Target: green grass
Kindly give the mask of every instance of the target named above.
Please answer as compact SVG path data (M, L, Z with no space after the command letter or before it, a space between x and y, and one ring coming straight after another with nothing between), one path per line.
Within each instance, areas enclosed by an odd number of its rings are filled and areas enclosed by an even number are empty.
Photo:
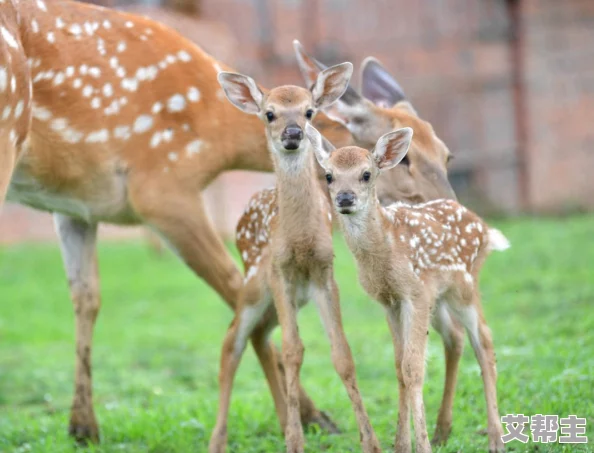
M93 452L205 452L217 409L217 379L220 344L232 315L216 295L170 254L158 260L140 243L104 243L100 248L103 304L96 330L93 362L95 406L101 429L102 445L88 449ZM493 254L487 261L481 281L486 317L493 331L498 360L500 413L579 415L588 419L588 434L594 443L594 215L564 219L525 219L496 222L512 242L512 250ZM0 452L68 452L76 450L66 434L73 377L73 314L57 245L19 245L0 249ZM346 332L355 357L359 382L372 422L385 451L391 451L397 415L397 389L391 341L381 308L367 298L357 282L354 263L340 236L336 241L336 274L340 287ZM317 404L332 415L344 432L330 437L313 431L307 433L307 451L359 452L358 435L348 398L331 365L329 348L314 306L307 306L301 313L300 324L306 350L302 381ZM283 442L265 381L252 351L247 351L237 376L230 417L229 451L242 453L283 451ZM486 415L480 373L470 347L465 348L455 400L453 434L443 452L486 451ZM442 347L437 335L431 331L424 396L429 429L433 430L441 396L444 371ZM517 451L561 451L562 446L512 442L507 448ZM589 451L593 448L568 446L564 451Z

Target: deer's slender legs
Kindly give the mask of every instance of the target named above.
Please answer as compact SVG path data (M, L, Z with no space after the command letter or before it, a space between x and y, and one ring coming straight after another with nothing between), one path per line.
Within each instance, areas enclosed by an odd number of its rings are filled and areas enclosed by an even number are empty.
M273 296L279 322L282 332L282 351L285 370L286 387L287 419L285 430L285 440L288 453L304 453L304 438L300 416L300 399L299 395L300 385L300 371L303 360L304 348L298 332L296 298L296 289L292 281L277 271L271 282Z
M231 309L235 310L243 280L241 274L206 214L202 200L195 196L185 198L180 196L170 200L171 204L155 204L149 188L144 184L132 185L130 192L134 208L144 217L145 221L159 231L173 249L196 274L207 282L224 300ZM319 411L300 386L301 415L303 424L316 423L323 429L333 432L337 432L335 425L326 415ZM277 361L276 367L283 377L284 368L280 354L270 340L267 347L276 349L272 355ZM269 381L277 375L264 370L270 389L275 388L280 384ZM285 401L278 400L280 393L273 390L272 394L275 401L275 407L285 407ZM266 354L264 350L256 351L259 358L261 353ZM260 340L251 344L261 346ZM177 189L175 193L184 193ZM283 424L282 417L279 423Z
M405 336L404 327L401 321L401 310L399 306L386 307L386 315L393 341L395 358L395 364L399 390L399 407L397 427L394 445L394 451L397 453L408 453L412 451L410 423L410 404L404 379L402 365L405 343Z
M456 386L458 369L460 360L464 346L464 329L457 319L452 317L448 310L447 305L443 302L438 302L432 321L433 326L440 335L442 339L444 346L446 365L444 391L437 421L434 435L431 442L435 445L445 444L451 432L452 422L452 410Z
M356 379L355 367L351 350L344 333L339 302L338 288L333 278L329 277L325 283L316 292L316 301L323 323L331 344L332 359L334 366L344 385L351 400L359 428L360 439L365 453L380 453L381 449L371 424L360 393Z
M259 287L259 279L252 278L242 291L238 309L235 317L227 332L222 348L219 377L219 409L216 424L212 434L209 446L209 453L224 453L227 442L227 422L232 389L234 378L245 348L247 341L262 320L271 303L270 297L262 297L262 292ZM265 326L259 336L266 336L272 326ZM251 296L256 297L255 301L247 299Z
M60 240L62 254L75 312L76 339L75 391L71 411L69 434L79 441L99 442L99 432L93 408L92 395L92 362L91 357L93 329L100 307L99 282L96 252L96 243L97 225L90 225L66 216L55 213L54 217L56 229Z
M467 306L460 308L456 312L467 331L473 349L481 370L487 407L489 447L489 452L497 452L506 451L502 439L503 431L500 421L497 400L496 381L497 377L495 356L491 333L483 315L479 296L475 294L473 303Z

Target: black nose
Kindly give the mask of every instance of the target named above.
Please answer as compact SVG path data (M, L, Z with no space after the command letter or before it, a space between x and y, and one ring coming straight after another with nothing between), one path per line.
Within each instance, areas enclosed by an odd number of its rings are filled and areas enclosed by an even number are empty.
M285 140L302 140L303 138L303 130L298 126L287 126L283 132L282 137Z
M354 192L350 191L342 191L337 194L336 201L339 207L352 207L354 203L355 199L355 195Z

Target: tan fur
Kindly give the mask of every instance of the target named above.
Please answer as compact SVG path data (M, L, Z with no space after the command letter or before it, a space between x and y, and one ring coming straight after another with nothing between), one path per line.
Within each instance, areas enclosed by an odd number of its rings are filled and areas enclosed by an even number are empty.
M479 281L480 269L490 250L507 247L506 240L499 232L493 233L482 219L453 200L438 200L415 206L399 203L386 207L381 206L376 197L376 185L380 167L390 159L397 163L399 157L387 151L384 156L376 149L373 154L364 149L351 147L334 150L327 159L320 153L321 163L332 177L330 193L345 238L357 261L360 281L367 293L385 307L394 343L396 366L399 384L399 417L395 445L395 452L411 451L410 410L413 416L417 452L431 451L427 432L422 393L424 375L426 340L431 319L444 340L446 351L446 384L433 443L445 443L451 430L452 406L458 365L463 345L462 329L466 328L482 372L487 405L489 444L490 451L503 451L502 432L497 406L495 357L490 331L484 318L480 300ZM355 196L351 206L340 205L339 198L348 192ZM363 172L369 172L371 178L366 183L362 178ZM499 243L493 244L495 235Z
M6 1L0 3L0 146L0 209L5 198L11 176L22 150L22 145L29 130L31 119L31 81L26 59L17 24L17 13L12 2Z
M304 113L316 103L309 91L295 87L280 87L271 91L263 100L259 114L267 124L266 131L277 177L277 188L264 190L253 196L237 227L237 244L245 267L246 275L235 317L225 339L221 356L219 417L211 438L209 452L214 453L225 451L228 410L233 380L248 336L255 334L265 338L276 325L280 324L282 332L282 346L286 376L286 407L277 407L284 431L288 452L303 452L304 440L299 414L299 374L303 358L303 346L299 336L297 324L297 310L311 298L315 299L331 343L334 366L340 376L351 399L359 427L360 436L364 452L381 452L380 448L368 418L356 381L353 359L342 326L337 287L333 275L332 221L327 197L320 185L314 157L307 140L302 138L298 149L294 151L282 150L283 131L289 127L304 128L306 121ZM336 73L328 77L328 85L338 84L340 74ZM265 118L265 112L274 112L276 118L270 124ZM245 90L234 89L240 98L245 95ZM283 392L280 383L273 392Z

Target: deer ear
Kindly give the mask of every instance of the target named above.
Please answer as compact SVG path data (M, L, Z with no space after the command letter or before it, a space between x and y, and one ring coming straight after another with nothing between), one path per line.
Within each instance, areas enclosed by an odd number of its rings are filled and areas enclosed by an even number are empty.
M353 65L349 62L339 64L326 69L319 73L311 90L315 106L318 108L324 108L329 106L338 100L345 92L348 86L353 70Z
M298 40L294 40L293 45L295 52L298 66L305 82L307 88L309 88L313 86L316 81L319 72L327 68L328 67L306 53L304 48Z
M381 64L378 60L372 57L368 57L362 62L361 79L361 94L375 104L381 107L389 108L393 106L398 102L404 100L406 97L401 87L398 83Z
M388 170L396 166L405 156L409 148L413 134L413 129L409 127L405 127L391 132L384 135L379 139L372 153L377 164L380 170Z
M316 130L310 123L306 123L305 129L305 133L312 146L317 160L321 167L327 170L328 168L328 161L332 153L336 148Z
M263 99L263 94L253 79L245 75L228 72L220 72L218 75L218 80L230 102L238 108L246 113L253 114L257 114L260 112Z

